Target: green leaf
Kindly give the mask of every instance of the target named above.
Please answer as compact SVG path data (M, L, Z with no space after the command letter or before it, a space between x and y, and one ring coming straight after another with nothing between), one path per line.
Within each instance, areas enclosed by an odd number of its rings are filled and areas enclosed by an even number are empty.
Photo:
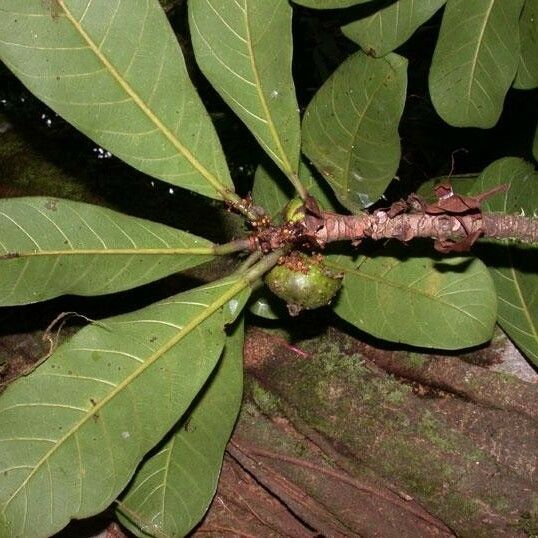
M498 320L503 329L532 362L538 365L538 273L538 248L507 242L503 246L497 242L491 242L478 252L490 269L496 287L499 300L499 311ZM471 194L482 192L501 184L508 184L511 188L505 193L497 194L484 202L483 209L488 212L501 212L506 214L523 213L529 216L538 214L538 174L534 169L533 165L518 158L508 157L496 161L486 168L479 177Z
M416 193L427 201L433 203L439 199L435 194L435 187L442 183L450 183L453 189L454 193L461 195L465 195L469 194L470 190L474 185L478 176L476 173L465 174L447 175L435 177L421 184Z
M300 143L300 130L299 113L291 71L292 51L292 9L286 0L190 0L189 5L189 21L196 60L205 75L227 103L244 122L267 153L285 174L293 180L298 170Z
M341 203L353 212L373 204L383 193L397 171L400 155L400 142L398 134L398 124L402 114L405 100L407 79L406 74L407 61L394 53L376 60L359 51L346 60L324 84L307 107L303 121L303 150L329 183Z
M242 396L244 327L241 323L226 340L226 347L219 364L197 398L193 408L149 459L142 464L125 494L118 510L121 521L137 536L185 536L202 518L215 494L224 452L239 410Z
M327 265L345 273L343 286L334 308L338 315L360 329L381 339L411 345L441 349L459 349L481 344L491 338L496 319L497 310L495 289L487 268L478 259L455 257L432 259L430 252L423 255L415 251L409 259L409 250L405 246L397 245L382 252L379 256L371 258L364 257L350 267L348 263L328 261Z
M343 26L342 31L348 38L359 44L364 51L376 57L381 57L392 51L407 41L416 30L420 26L429 19L445 4L446 0L422 0L418 3L413 0L396 0L396 1L377 11L371 15Z
M210 120L188 76L180 48L158 0L55 0L46 2L41 0L3 0L0 21L0 58L31 91L55 111L96 142L135 168L169 183L215 198L223 198L233 187L222 150Z
M282 181L282 177L278 170L273 167L259 164L255 172L252 193L252 198L254 203L264 208L267 213L273 218L281 215L282 211L285 206L293 196L293 189L289 188L289 183Z
M25 304L44 300L65 294L98 295L133 288L210 260L213 246L210 242L185 232L160 224L126 215L97 206L60 199L31 197L0 200L0 268L2 275L0 282L0 306Z
M281 214L285 206L295 195L289 184L282 180L284 179L276 167L266 166L262 164L257 167L255 174L252 192L252 196L254 203L263 207L268 213L273 218ZM321 208L325 210L336 210L338 205L336 201L326 193L310 169L308 165L301 161L299 165L299 178L306 189L318 202Z
M261 318L273 320L280 319L282 316L277 313L272 301L266 295L262 295L255 300L250 306L249 309L252 313Z
M293 0L294 3L302 6L311 8L316 9L329 9L346 8L355 5L372 1L370 0Z
M170 429L187 409L217 363L225 343L224 324L230 322L246 301L248 284L245 280L226 279L179 295L135 312L101 321L83 329L31 374L9 386L0 399L0 536L7 538L18 536L38 538L52 535L66 525L70 519L87 517L105 509L127 484L142 458Z
M284 302L276 297L265 285L255 290L251 296L248 307L250 312L255 315L262 318L271 320L284 319L288 318L289 314Z
M506 93L512 83L517 69L519 53L518 22L524 0L448 0L445 11L429 75L429 84L432 101L439 115L452 126L490 128L496 124L501 114Z
M526 0L519 21L520 49L519 64L513 86L519 89L532 89L538 87L538 0Z

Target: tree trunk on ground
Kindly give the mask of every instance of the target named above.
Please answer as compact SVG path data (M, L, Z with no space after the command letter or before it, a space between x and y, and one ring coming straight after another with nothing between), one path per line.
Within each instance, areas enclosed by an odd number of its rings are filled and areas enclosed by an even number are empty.
M229 449L219 490L208 517L195 535L222 535L226 531L241 536L376 536L387 538L442 536L482 537L533 536L538 532L537 512L538 385L452 357L380 350L332 329L319 338L299 343L301 351L291 347L280 337L257 329L250 331L246 345L247 384L246 401ZM495 357L500 343L474 354L473 360Z

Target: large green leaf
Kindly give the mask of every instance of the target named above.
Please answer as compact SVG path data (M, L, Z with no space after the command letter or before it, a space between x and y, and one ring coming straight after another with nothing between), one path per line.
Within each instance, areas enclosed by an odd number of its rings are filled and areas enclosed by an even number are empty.
M286 0L190 0L189 5L189 20L194 50L198 64L213 86L248 127L268 154L287 176L293 179L297 173L300 147L300 129L298 105L296 100L291 68L292 55L291 8Z
M473 258L450 257L435 259L428 252L425 256L415 251L411 258L406 247L398 245L373 258L362 257L357 264L342 263L338 260L326 262L336 269L344 272L343 286L334 308L337 314L360 329L379 338L404 344L441 349L459 349L481 344L491 338L496 319L497 301L494 286L488 271L482 262Z
M514 87L520 89L531 89L538 86L538 0L525 0L519 23L519 30L521 46L518 69L514 83Z
M523 0L448 0L445 11L430 71L429 84L432 101L439 115L450 125L464 127L471 126L487 128L495 125L502 111L505 95L513 80L517 70L519 55L519 33L518 26Z
M248 295L246 281L226 279L176 296L133 313L104 320L83 329L31 374L9 386L0 399L0 536L37 538L51 535L66 525L69 519L86 517L99 512L109 505L129 481L141 459L170 429L189 406L217 363L225 342L224 326L240 311Z
M371 1L372 0L293 0L293 2L299 5L315 9L331 9L344 8L359 4L364 3Z
M533 363L538 364L538 249L508 242L503 246L497 242L492 242L479 251L484 260L489 267L496 287L499 300L499 322L502 327ZM500 184L508 184L511 188L505 193L498 194L488 199L483 205L484 211L512 214L522 212L530 217L538 213L538 174L534 169L533 165L517 158L505 158L497 161L486 168L479 177L471 194L488 190Z
M129 216L97 206L60 199L31 197L0 200L0 268L2 276L0 280L0 306L23 304L40 301L64 294L95 295L110 293L135 287L210 260L213 247L211 243L188 233L149 221Z
M429 19L441 6L445 4L446 0L422 0L418 2L414 0L397 0L385 7L366 17L348 24L342 27L344 35L359 44L364 51L373 56L380 57L392 51L409 39L416 29Z
M163 445L141 466L123 498L119 509L120 519L138 536L164 535L171 537L184 537L200 520L206 511L215 493L225 448L240 408L242 394L244 325L240 324L227 339L225 350L217 368L197 399L194 408L176 427Z
M382 194L396 173L400 157L400 142L398 134L398 124L402 114L405 100L407 79L406 74L407 61L394 53L379 59L372 58L359 51L346 60L324 84L309 104L303 120L303 150L330 184L340 202L350 210L357 211L374 203Z
M233 187L221 148L210 120L189 78L179 45L157 0L23 0L2 0L0 22L0 58L34 94L85 134L120 158L141 171L170 183L216 198L223 198Z

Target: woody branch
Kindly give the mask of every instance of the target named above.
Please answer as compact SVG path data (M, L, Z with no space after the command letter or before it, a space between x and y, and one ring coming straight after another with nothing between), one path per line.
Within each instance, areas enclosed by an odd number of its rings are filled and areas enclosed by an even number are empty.
M379 210L371 214L353 216L323 213L321 219L314 217L306 217L305 226L320 244L344 240L358 241L365 238L379 239L397 239L401 241L409 241L416 238L433 238L441 250L455 250L447 245L468 244L471 237L473 242L479 237L487 237L499 240L510 239L528 243L538 243L538 219L514 215L488 214L450 215L444 214L436 215L407 213L391 216L385 211Z
M289 222L279 227L269 225L258 230L251 238L250 248L267 252L288 244L305 245L321 248L327 243L346 240L356 242L369 238L376 240L395 239L406 242L416 238L432 238L436 249L442 252L461 252L469 250L474 242L481 237L499 240L510 239L522 242L538 244L538 218L521 215L511 215L491 213L482 213L481 205L487 198L508 190L507 185L500 185L486 192L473 196L465 196L454 193L450 184L441 184L434 189L438 200L430 204L414 193L406 199L396 202L387 208L377 210L370 214L344 215L321 211L314 198L308 197L301 209L301 218L296 222Z

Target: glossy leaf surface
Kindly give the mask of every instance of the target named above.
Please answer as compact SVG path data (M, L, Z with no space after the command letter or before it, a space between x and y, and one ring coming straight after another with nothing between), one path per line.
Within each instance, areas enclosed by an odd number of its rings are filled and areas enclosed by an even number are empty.
M409 39L416 29L429 19L441 6L445 4L446 0L422 0L418 2L414 0L398 0L382 8L371 15L343 26L341 31L349 38L359 44L364 51L379 58L392 51Z
M405 100L407 80L407 61L394 53L383 58L376 59L359 52L347 59L333 74L318 91L308 106L303 121L303 150L328 182L341 203L351 211L357 211L374 203L383 193L397 171L400 157L400 142L398 132L398 124L402 114Z
M266 319L273 320L284 318L288 315L282 307L282 304L277 304L278 299L272 296L272 294L264 289L264 293L257 297L255 301L250 304L249 309L252 313L259 317Z
M433 259L431 253L421 256L418 252L407 258L409 253L404 246L397 246L383 251L382 255L372 258L364 257L352 265L337 260L329 262L330 266L345 273L342 289L333 308L338 315L360 329L381 339L418 346L441 349L460 349L480 344L491 338L496 319L497 305L495 289L487 268L478 259L449 257Z
M520 46L521 46L518 68L514 82L514 87L520 89L531 89L538 86L538 0L525 0L519 23Z
M492 242L479 251L490 269L496 287L499 300L499 323L505 331L527 356L531 360L538 366L538 276L536 272L538 267L538 248L507 242L504 247L497 242ZM533 165L517 158L504 158L493 163L484 170L478 179L473 193L483 192L501 184L510 184L510 189L505 193L500 193L486 200L483 206L485 211L512 214L525 214L529 216L538 213L538 175L535 171Z
M432 101L439 115L450 125L464 127L470 126L488 128L495 125L501 113L505 96L515 76L519 59L519 17L524 0L449 0L446 6L429 76L429 84Z
M212 244L206 240L161 224L129 216L97 206L65 200L39 197L0 199L0 268L2 275L0 282L0 306L32 303L65 294L94 295L110 293L135 287L210 260Z
M297 173L300 143L300 122L291 69L292 53L292 35L291 30L292 10L287 0L190 0L189 5L189 22L197 63L213 86L253 133L263 148L286 175L291 176Z
M242 398L244 329L241 323L226 340L225 349L219 364L202 390L194 406L175 428L166 441L138 470L121 503L119 510L121 521L138 536L185 536L203 517L215 493L225 448L237 416Z
M188 76L180 48L158 0L24 0L3 0L0 21L0 58L33 93L78 129L130 165L150 175L181 187L215 198L221 198L225 191L233 188L223 153L211 122Z
M81 330L32 373L10 385L0 398L0 536L8 538L21 536L35 538L50 536L65 526L71 518L83 518L99 512L109 505L129 481L141 459L170 429L187 409L217 363L225 342L224 325L237 315L248 295L246 281L224 280L176 296L138 311L98 322Z

